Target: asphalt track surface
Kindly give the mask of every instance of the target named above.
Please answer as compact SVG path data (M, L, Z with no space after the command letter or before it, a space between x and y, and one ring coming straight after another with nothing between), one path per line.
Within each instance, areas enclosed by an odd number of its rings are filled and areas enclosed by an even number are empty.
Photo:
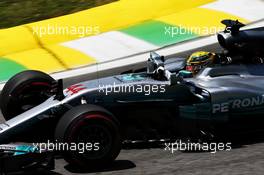
M146 147L134 149L123 149L115 162L108 168L89 171L83 171L70 166L62 159L56 159L56 167L54 171L48 171L34 172L31 174L61 174L65 175L72 174L78 174L82 175L87 174L100 174L104 175L117 174L133 174L137 175L150 174L183 174L181 175L190 174L204 175L219 174L232 174L236 175L247 174L264 174L264 140L262 136L254 137L251 136L243 138L243 142L237 144L229 151L220 151L215 153L205 152L183 152L177 151L173 153L164 150L165 146L163 145L157 148ZM219 45L212 45L208 47L196 49L196 50L219 51ZM66 86L70 84L84 80L86 77L78 77L71 81L65 81ZM183 52L169 57L185 57L194 51ZM106 72L103 76L114 74L121 70L113 70L110 72ZM89 76L89 79L97 78L98 74L93 76Z

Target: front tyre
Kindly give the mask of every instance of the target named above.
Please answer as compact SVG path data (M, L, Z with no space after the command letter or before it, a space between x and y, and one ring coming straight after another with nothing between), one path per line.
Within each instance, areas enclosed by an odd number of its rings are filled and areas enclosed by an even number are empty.
M0 107L5 119L8 120L38 105L43 102L51 96L50 92L52 88L52 84L55 80L47 74L43 72L32 70L27 70L17 74L7 81L1 93L1 98Z
M109 112L102 108L98 106L92 105L81 105L72 109L65 114L60 120L56 128L55 134L55 138L58 143L62 145L66 144L71 145L73 149L67 150L63 150L63 156L66 161L71 164L83 168L100 167L105 166L114 161L120 152L121 148L121 144L120 135L118 127L118 123L114 117ZM73 150L76 148L78 150Z

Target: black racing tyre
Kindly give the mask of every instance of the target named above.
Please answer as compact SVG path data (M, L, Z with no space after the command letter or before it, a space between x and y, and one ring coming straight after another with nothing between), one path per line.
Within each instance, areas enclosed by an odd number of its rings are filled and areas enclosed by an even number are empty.
M259 56L255 56L257 57L253 57L252 60L253 64L264 64L264 58Z
M52 77L45 73L39 71L33 70L27 70L17 74L7 81L1 93L0 99L1 97L0 107L5 119L8 120L25 111L33 107L38 105L44 101L51 96L50 91L52 87L52 83L55 81Z
M103 108L93 105L87 104L89 105L81 105L73 108L67 112L65 114L60 120L56 128L55 135L55 139L56 143L65 145L66 144L70 145L74 144L79 149L82 144L86 149L88 144L89 149L81 150L62 150L59 148L62 153L65 160L70 164L79 167L87 169L88 168L103 167L108 165L116 159L120 152L121 148L121 142L119 130L119 124L115 117L109 112Z

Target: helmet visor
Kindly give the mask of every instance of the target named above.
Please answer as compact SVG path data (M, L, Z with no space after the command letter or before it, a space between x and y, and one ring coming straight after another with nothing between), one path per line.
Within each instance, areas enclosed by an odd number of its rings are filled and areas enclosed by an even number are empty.
M186 68L186 70L192 72L192 73L196 73L203 68L202 67L201 65L187 65Z

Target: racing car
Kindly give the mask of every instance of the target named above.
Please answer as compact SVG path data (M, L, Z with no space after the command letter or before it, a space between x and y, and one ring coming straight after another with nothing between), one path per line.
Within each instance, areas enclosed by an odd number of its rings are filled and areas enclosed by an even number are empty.
M88 165L101 165L113 161L120 152L122 141L133 140L142 140L149 141L156 139L172 138L179 135L179 124L186 123L186 127L191 125L196 134L214 135L214 129L221 124L231 124L240 128L244 126L235 120L242 119L247 124L255 118L262 120L264 109L264 69L263 65L247 66L236 65L209 67L204 68L193 78L184 79L178 76L176 72L171 72L165 68L163 57L153 53L148 61L147 72L119 75L87 81L72 85L63 90L61 80L56 81L48 75L40 71L28 70L17 74L7 82L1 93L1 108L6 121L0 125L0 143L6 143L14 136L22 133L27 130L31 130L31 135L41 128L46 134L52 131L56 143L91 143L94 148L96 143L99 148L83 153L76 151L66 151L62 153L69 163L84 167ZM256 129L256 125L247 125ZM261 127L262 123L257 122Z
M78 83L64 89L62 80L56 81L46 73L34 70L28 70L17 74L7 81L1 93L1 100L0 107L6 121L0 125L0 143L4 144L26 136L33 136L33 141L50 139L59 144L73 144L89 143L90 150L81 153L77 150L70 150L62 151L65 160L72 164L84 167L90 166L107 165L117 157L121 149L122 142L139 141L151 141L177 138L180 134L193 135L200 137L211 137L217 135L218 129L228 128L232 130L261 129L264 100L263 99L264 88L263 75L263 65L236 65L206 64L202 67L195 64L190 65L183 59L178 62L165 60L164 57L152 52L147 62L147 71L117 75ZM258 121L256 125L247 123ZM204 56L200 61L204 64ZM196 56L191 58L197 60ZM181 71L187 69L185 73Z

